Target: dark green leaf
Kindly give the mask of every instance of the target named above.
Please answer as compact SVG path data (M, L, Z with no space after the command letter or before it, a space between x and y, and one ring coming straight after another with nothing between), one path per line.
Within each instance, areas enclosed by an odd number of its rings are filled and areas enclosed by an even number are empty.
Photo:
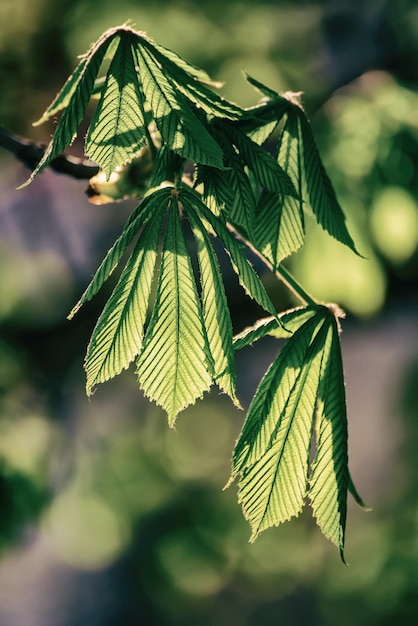
M321 160L311 128L310 124L303 111L294 104L288 115L297 116L299 120L300 134L300 139L302 143L303 157L303 174L305 178L308 201L319 224L333 237L357 253L355 246L346 226L345 217L337 199L334 189Z

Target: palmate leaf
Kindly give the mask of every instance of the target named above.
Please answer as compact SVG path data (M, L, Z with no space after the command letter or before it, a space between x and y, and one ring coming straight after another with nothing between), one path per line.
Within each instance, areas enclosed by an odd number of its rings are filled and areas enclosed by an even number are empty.
M243 429L234 449L231 482L239 472L239 499L252 528L251 541L263 530L299 514L308 495L317 522L325 536L338 547L343 561L348 489L352 492L357 502L364 506L353 485L348 469L346 405L338 322L333 313L325 307L308 307L290 313L283 321L290 327L293 322L302 323L285 345L261 382L249 410ZM275 334L274 320L266 320L264 324L244 332L237 340L247 345L250 339L257 339L271 331ZM315 429L315 457L311 465L309 461L314 425ZM279 337L283 331L276 325Z
M164 408L168 415L170 427L174 425L177 414L200 397L209 389L213 378L213 365L205 329L202 312L191 264L181 227L177 199L174 194L171 199L166 233L163 248L162 259L156 299L150 322L147 330L142 351L137 362L137 372L140 385L146 395Z
M321 368L321 380L316 420L316 455L312 465L312 469L309 484L309 497L315 518L323 533L328 538L339 548L342 560L344 561L344 547L347 506L347 491L349 484L347 440L348 439L344 379L337 324L335 318L328 330L327 340L324 349L324 356Z
M107 50L114 37L124 32L119 27L108 31L95 43L76 69L54 101L44 114L40 121L44 121L63 108L64 110L58 124L53 137L42 158L28 180L22 187L30 183L36 175L46 167L49 163L66 149L75 139L78 127L83 117L92 92L94 88L94 83Z
M236 380L233 348L232 343L232 325L227 301L221 274L217 258L208 234L204 226L194 211L190 210L187 213L196 242L201 279L201 297L203 305L203 316L210 350L213 358L214 380L222 391L228 394L236 405L240 406L236 393Z
M108 179L117 166L125 164L138 156L142 148L147 143L143 107L144 98L139 87L138 77L133 56L133 47L136 42L136 37L130 33L126 33L120 39L116 51L109 67L99 103L95 112L87 134L85 145L85 153L104 170Z
M127 248L131 243L150 213L170 196L170 188L163 188L150 190L142 203L133 212L125 225L121 235L120 235L106 255L80 299L70 313L67 319L72 319L82 305L94 297L116 268Z
M196 211L200 218L205 224L208 223L207 229L215 233L222 243L231 260L232 265L241 285L247 294L259 304L265 310L269 312L277 319L276 311L261 282L242 250L242 246L230 233L220 217L215 216L203 202L195 191L184 186L180 189L179 198L187 210Z
M85 364L87 379L86 389L89 395L94 386L117 375L131 363L141 350L145 323L149 306L151 287L157 256L159 235L164 217L168 199L164 197L145 226L112 294L105 307L94 329L88 348Z
M164 141L170 149L179 154L186 159L223 169L222 151L208 131L202 119L194 112L186 98L182 94L175 90L160 65L146 48L138 46L137 51L139 70L143 91L153 113L158 128Z
M261 382L249 409L246 421L233 453L232 480L239 472L239 500L242 504L245 517L249 520L252 530L251 542L262 531L298 515L302 510L307 490L309 459L314 415L319 384L323 349L329 323L322 312L318 311L316 315L299 328L287 342Z

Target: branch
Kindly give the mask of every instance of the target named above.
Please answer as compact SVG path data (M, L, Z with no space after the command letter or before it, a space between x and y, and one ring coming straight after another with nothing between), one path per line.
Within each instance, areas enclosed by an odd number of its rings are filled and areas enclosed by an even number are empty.
M29 169L33 170L42 158L45 151L45 147L12 134L0 126L0 147L10 152ZM90 164L85 160L61 154L49 163L49 167L55 172L67 175L73 178L81 180L87 180L98 173L100 168L96 165Z

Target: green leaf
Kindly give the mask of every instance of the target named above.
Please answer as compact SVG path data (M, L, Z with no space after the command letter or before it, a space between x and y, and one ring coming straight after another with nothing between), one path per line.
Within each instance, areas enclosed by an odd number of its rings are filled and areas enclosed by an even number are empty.
M146 220L149 214L161 204L167 201L170 194L170 187L156 190L150 190L148 194L140 205L135 209L125 225L123 231L107 254L97 270L87 288L76 305L69 314L68 319L72 319L84 303L90 300L94 297L116 268L127 248L137 234L141 226Z
M311 472L309 490L309 497L315 518L323 533L328 538L339 548L342 560L344 561L344 546L347 505L347 491L349 483L347 441L348 437L347 426L344 378L337 322L333 319L328 331L321 371L321 380L316 422L316 453Z
M208 166L198 165L196 168L196 179L194 187L197 188L201 185L203 185L202 195L204 202L216 216L222 215L228 216L228 208L232 206L234 202L234 193L225 171L220 170Z
M303 221L300 211L299 201L289 196L283 196L264 190L259 197L256 209L252 239L255 246L270 263L275 272L283 260L302 246L304 239L304 232Z
M111 174L116 168L129 162L138 155L147 142L143 109L144 98L139 87L139 82L132 51L135 41L134 37L127 33L121 39L107 73L106 80L102 93L87 134L85 146L85 151L91 160L99 164L109 178Z
M220 218L214 215L206 205L202 201L196 192L184 186L180 189L179 196L187 210L195 210L202 221L207 222L210 227L220 240L229 256L234 270L238 277L239 281L245 292L259 304L263 308L277 318L276 311L267 294L264 287L249 261L245 256L242 250L243 246L234 238Z
M82 61L66 85L41 119L43 121L60 109L65 108L55 131L53 137L42 158L26 183L22 187L30 183L38 173L44 169L49 163L66 149L75 139L78 127L83 117L92 92L94 88L94 83L106 52L113 38L121 32L119 29L111 29L105 33L92 47L86 57Z
M303 174L305 178L308 201L319 224L332 236L358 254L353 241L346 226L345 217L337 199L334 189L322 163L311 128L310 124L304 113L298 106L294 105L289 112L289 116L298 116L303 155Z
M142 45L146 47L161 67L173 87L184 95L189 103L204 111L207 115L232 119L239 119L242 115L242 109L235 104L230 102L212 91L208 86L217 87L223 86L221 83L213 82L206 73L192 65L176 54L153 41L146 36L141 35Z
M329 326L321 311L316 314L292 335L262 380L251 404L244 426L233 453L232 479L240 472L239 500L252 529L251 541L255 540L260 532L274 525L278 525L301 512L306 495L313 419L317 398L324 342Z
M237 149L244 163L253 173L255 178L263 188L281 195L289 195L293 197L297 197L297 193L294 184L288 175L268 152L244 134L238 130L231 124L224 123L222 127Z
M141 350L145 324L151 292L151 287L157 256L159 235L166 208L166 202L160 205L145 226L117 284L100 317L93 332L88 348L85 364L85 368L87 375L87 392L89 395L94 386L115 376L128 367Z
M277 319L272 316L258 320L253 326L245 328L242 332L233 337L233 342L234 350L238 350L250 345L268 335L281 339L287 339L311 318L317 314L318 310L324 307L303 306L278 314L281 324L278 324Z
M297 192L298 198L294 198L290 195L274 194L266 190L260 196L256 210L256 215L254 235L254 241L260 251L276 270L282 260L297 250L303 245L304 237L303 197L300 148L298 118L288 115L279 140L278 161L292 182ZM274 229L270 226L274 224Z
M204 226L194 211L188 211L188 217L191 224L196 242L201 279L201 297L203 305L203 314L209 346L214 361L214 380L223 391L228 394L236 405L240 406L236 393L236 379L233 348L232 343L232 325L227 301L219 265L212 244Z
M164 408L168 415L170 427L174 425L177 414L200 397L209 389L212 382L213 367L210 356L200 303L195 283L192 267L181 228L177 198L172 196L166 233L163 247L162 260L155 305L138 362L137 371L140 385L146 395Z
M223 169L222 151L208 131L203 122L191 108L187 100L180 92L175 90L161 66L147 49L138 46L137 50L139 71L145 96L152 110L158 128L164 141L168 147L186 159Z

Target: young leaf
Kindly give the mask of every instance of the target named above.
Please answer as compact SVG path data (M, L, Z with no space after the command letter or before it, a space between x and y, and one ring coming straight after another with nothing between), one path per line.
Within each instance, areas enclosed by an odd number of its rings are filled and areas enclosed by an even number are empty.
M209 236L202 223L193 211L189 211L188 215L196 242L201 278L203 314L209 346L214 361L214 380L223 391L228 394L236 405L240 406L235 390L236 381L233 346L232 345L232 325L227 301L219 265Z
M137 234L141 226L146 220L149 214L161 204L167 201L170 194L170 188L166 188L151 190L140 205L135 209L125 225L122 233L115 242L96 271L90 283L78 302L69 314L68 319L72 319L82 305L93 298L113 272L117 266L125 251Z
M138 359L137 370L140 385L146 395L164 408L168 415L170 427L174 425L177 414L200 397L209 389L212 382L213 369L204 326L202 313L191 264L181 227L177 198L173 195L171 200L167 228L163 247L162 260L155 305L145 338L143 349Z
M75 139L78 127L83 117L93 89L95 80L107 50L113 38L120 33L120 29L111 29L105 33L92 47L56 99L45 113L41 121L49 117L58 110L65 108L55 131L53 137L42 158L26 183L22 187L30 183L38 173L46 167L51 161L65 150Z
M141 350L145 324L151 291L151 287L157 256L159 235L166 208L166 200L155 211L145 226L117 284L100 317L93 332L88 348L85 364L85 368L87 375L87 392L89 395L94 386L117 375L131 363Z
M187 211L196 211L202 221L207 222L221 241L231 260L233 268L237 275L240 283L248 295L256 301L263 308L277 318L276 311L267 294L263 285L242 250L242 246L230 233L222 221L220 217L215 216L205 204L201 200L197 193L185 186L180 189L179 196L185 206Z
M202 121L192 109L187 100L180 92L175 90L160 65L146 48L137 46L139 71L145 96L151 108L157 125L163 140L169 148L186 159L223 169L222 151L210 134Z
M348 437L344 380L338 330L336 321L334 318L328 329L328 333L321 370L321 380L316 422L316 453L311 472L309 490L309 497L315 518L323 533L328 538L339 548L342 560L344 561L344 545L347 508L347 491L349 483L347 441Z
M132 35L126 33L120 40L107 74L105 83L100 100L95 112L86 137L85 152L91 160L99 164L109 178L111 174L117 167L125 164L138 156L142 148L147 143L143 110L144 97L140 91L138 75L135 66L132 50L135 40Z
M295 332L287 342L261 382L250 407L244 427L235 447L233 457L232 479L240 472L239 500L242 504L245 517L249 520L252 530L251 542L262 531L298 515L302 509L306 495L313 419L317 397L324 342L329 324L319 310L316 315Z

